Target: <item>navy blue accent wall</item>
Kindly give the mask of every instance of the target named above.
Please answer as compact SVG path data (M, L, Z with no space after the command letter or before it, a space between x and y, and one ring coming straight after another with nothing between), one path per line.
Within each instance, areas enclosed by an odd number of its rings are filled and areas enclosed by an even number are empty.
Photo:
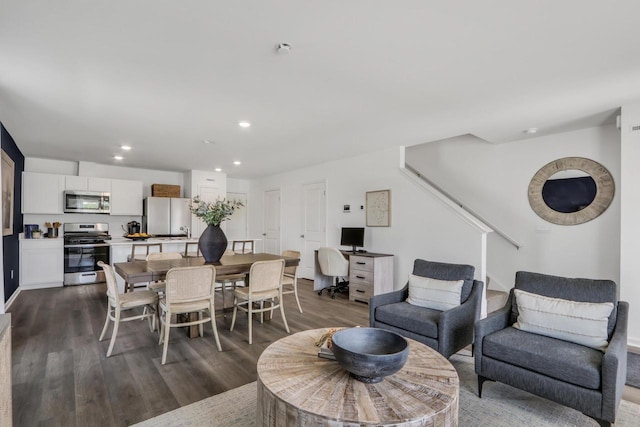
M13 235L8 235L3 237L3 246L4 288L5 302L11 297L18 287L19 283L19 244L18 237L19 233L23 231L23 216L21 212L22 178L22 173L24 170L24 157L11 136L0 121L0 134L1 148L11 157L15 164L14 189L14 205L13 228ZM13 270L13 278L10 276Z

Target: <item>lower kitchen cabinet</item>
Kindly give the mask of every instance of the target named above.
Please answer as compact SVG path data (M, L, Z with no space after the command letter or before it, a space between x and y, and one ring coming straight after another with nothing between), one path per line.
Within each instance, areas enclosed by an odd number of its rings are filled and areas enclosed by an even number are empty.
M20 288L23 290L53 287L62 287L64 278L64 261L63 238L54 238L48 239L23 239L19 241L20 253Z

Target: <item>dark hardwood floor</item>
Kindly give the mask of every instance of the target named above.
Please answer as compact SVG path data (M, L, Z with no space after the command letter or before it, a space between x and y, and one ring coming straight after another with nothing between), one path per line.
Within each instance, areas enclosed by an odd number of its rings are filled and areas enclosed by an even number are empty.
M13 330L13 410L15 426L125 426L135 423L256 380L256 363L260 355L269 344L286 335L280 314L276 312L273 320L253 323L253 345L247 343L247 317L239 315L234 332L229 331L231 315L216 317L223 352L217 352L210 325L205 326L205 337L189 339L182 330L172 329L166 365L160 365L162 347L157 344L158 332L151 333L145 320L121 323L112 357L105 358L111 330L104 341L98 342L106 312L105 284L80 286L22 292L11 307ZM312 282L300 279L299 288L304 315L298 312L293 295L284 296L285 311L291 333L322 327L368 325L368 308L366 304L349 302L346 295L340 295L334 300L325 295L319 297L312 289ZM216 305L223 306L220 298ZM225 306L232 305L229 298Z

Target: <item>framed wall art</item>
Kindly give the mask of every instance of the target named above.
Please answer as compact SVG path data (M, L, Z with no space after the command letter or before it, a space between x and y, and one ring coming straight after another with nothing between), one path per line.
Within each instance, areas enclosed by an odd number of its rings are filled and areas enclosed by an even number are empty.
M391 218L391 201L390 190L381 190L377 191L366 192L366 225L370 227L389 227Z
M14 187L14 172L15 166L14 162L4 150L1 151L1 168L2 200L2 216L3 236L9 235L13 235Z

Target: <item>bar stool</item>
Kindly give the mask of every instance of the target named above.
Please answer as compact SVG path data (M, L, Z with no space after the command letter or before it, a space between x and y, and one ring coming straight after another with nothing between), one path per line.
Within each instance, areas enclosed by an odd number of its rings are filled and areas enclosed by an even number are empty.
M145 261L150 253L162 252L162 243L133 243L131 253L127 258L127 262L138 261ZM134 291L136 286L132 283L125 283L125 293ZM157 247L158 249L156 252L151 249L154 248ZM141 285L140 287L146 287L146 285Z
M197 242L186 242L185 245L185 249L183 253L182 252L182 256L186 258L191 257L197 257L202 256L199 247L199 243ZM195 246L195 251L190 251L190 246Z
M162 252L162 243L133 243L131 253L127 259L128 262L137 261L142 261L146 260L148 255L153 252L158 252ZM159 249L156 251L151 249L155 247ZM144 251L138 251L139 248L144 249Z
M232 243L232 251L237 254L254 254L254 240L234 240Z

